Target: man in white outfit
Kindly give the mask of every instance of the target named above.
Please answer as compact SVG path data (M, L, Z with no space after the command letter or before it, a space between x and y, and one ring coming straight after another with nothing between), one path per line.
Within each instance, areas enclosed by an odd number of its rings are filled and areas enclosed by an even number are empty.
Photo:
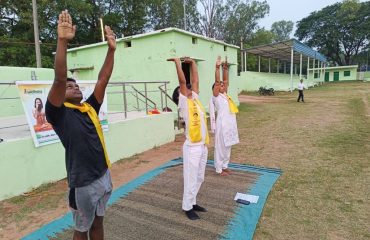
M303 79L302 78L298 84L298 88L299 94L297 101L298 102L299 102L301 98L302 102L304 102L304 96L303 91L305 87L303 83Z
M187 58L183 59L185 63L189 63L191 67L191 86L186 86L186 79L182 69L180 59L177 58L167 59L175 62L180 88L179 89L179 98L173 100L178 104L180 111L185 123L185 128L186 139L183 145L183 165L184 189L182 207L187 217L191 220L196 220L200 218L195 211L202 212L206 212L207 210L197 204L196 196L204 179L206 165L208 153L206 143L208 143L208 134L204 108L203 107L198 99L199 87L199 82L197 66L194 60Z
M213 86L213 96L210 103L211 131L215 133L215 163L214 161L216 172L223 176L230 174L230 170L228 168L231 152L231 146L239 143L239 139L236 118L237 108L235 104L227 94L228 87L229 83L228 78L228 65L227 58L223 64L223 82L220 82L220 73L221 59L219 56L216 62L215 79L215 83ZM215 110L217 113L217 117L215 120Z

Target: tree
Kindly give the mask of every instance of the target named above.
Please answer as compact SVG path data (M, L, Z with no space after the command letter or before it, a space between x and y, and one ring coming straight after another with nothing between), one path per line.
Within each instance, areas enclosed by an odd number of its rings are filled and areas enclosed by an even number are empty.
M218 34L217 29L217 27L221 28L222 24L220 23L224 22L226 15L224 12L225 8L222 4L223 0L200 0L201 5L203 9L203 15L201 16L201 20L200 24L201 28L201 33L207 37L216 38L217 34ZM219 30L219 32L223 32L220 29Z
M37 0L42 59L42 67L53 67L53 61L54 57L52 53L55 49L56 45L56 28L58 15L62 10L67 9L72 15L74 24L76 24L78 33L69 46L76 46L94 43L101 41L101 31L99 18L103 18L104 24L110 25L114 31L120 35L131 35L144 32L147 21L147 1L123 0L110 1L98 0L81 1L69 0L60 1L56 0ZM11 66L35 66L34 40L31 1L27 0L0 0L1 5L0 10L0 42L0 64Z
M271 27L271 31L274 35L275 33L275 42L278 42L291 39L290 38L290 35L293 29L294 24L292 21L288 21L282 20L283 21L274 22Z
M228 0L223 4L223 0L199 0L202 4L204 13L201 19L202 33L207 36L216 38L232 44L239 45L241 39L247 40L251 38L253 33L258 28L258 20L264 17L269 11L269 7L266 1L261 2L253 0L252 1Z
M184 29L184 9L183 0L149 0L148 5L148 11L147 13L149 21L148 22L148 26L149 30L156 30L170 27L174 27ZM199 14L197 10L197 0L185 0L186 12L187 30L189 31L198 32L199 18Z
M300 41L304 40L309 46L317 48L322 53L327 56L330 60L335 62L340 65L349 65L353 63L353 56L358 55L361 51L365 51L367 43L369 45L370 31L370 1L361 3L355 0L345 0L345 1L328 6L317 12L313 12L307 17L298 22L297 27L296 35Z
M250 40L245 43L244 48L248 48L261 45L269 44L273 43L276 38L275 34L270 31L269 31L264 28L260 28L253 34ZM250 54L248 55L247 68L250 70L258 71L258 57ZM261 71L263 71L267 72L268 70L268 59L261 58ZM276 67L275 61L271 61L271 69L275 69Z

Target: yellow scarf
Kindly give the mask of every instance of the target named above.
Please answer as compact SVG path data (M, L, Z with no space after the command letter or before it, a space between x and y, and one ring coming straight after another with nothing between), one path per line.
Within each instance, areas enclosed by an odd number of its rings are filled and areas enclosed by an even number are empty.
M235 113L235 114L239 112L238 108L237 106L231 98L230 96L225 93L225 95L228 101L229 107L231 113Z
M108 166L109 169L111 166L110 160L109 160L105 145L104 137L103 133L98 116L94 108L89 104L85 102L80 106L75 105L67 102L65 102L64 105L69 108L76 109L83 113L87 112L88 115L92 121L95 127L97 132L103 148L107 166Z
M197 105L199 106L204 115L204 119L206 130L206 136L205 143L209 145L209 137L208 133L207 124L206 114L203 106L199 100L197 99L188 99L187 103L188 105L188 110L189 118L188 125L189 136L192 143L196 143L201 141L202 140L201 127L200 114Z

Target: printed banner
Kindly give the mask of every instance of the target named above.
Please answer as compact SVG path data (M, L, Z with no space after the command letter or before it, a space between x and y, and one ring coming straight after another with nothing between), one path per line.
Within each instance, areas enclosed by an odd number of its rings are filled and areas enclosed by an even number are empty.
M54 131L50 123L47 122L45 115L45 105L49 91L51 87L52 81L17 81L16 83L28 123L35 146L37 147L55 143L60 141L57 135ZM78 84L83 95L83 102L93 93L96 81L77 81ZM107 104L107 99L106 96L100 109L99 116L100 122L104 131L108 131Z

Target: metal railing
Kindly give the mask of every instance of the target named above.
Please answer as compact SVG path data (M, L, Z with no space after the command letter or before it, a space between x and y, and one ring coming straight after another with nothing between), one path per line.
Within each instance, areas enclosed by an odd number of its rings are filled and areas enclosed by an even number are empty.
M133 112L134 111L145 111L146 115L150 109L155 109L160 106L162 110L168 109L168 104L173 101L171 97L168 93L169 89L168 88L169 81L155 81L147 82L141 81L139 82L112 82L108 84L107 91L107 95L116 94L122 94L122 99L123 103L120 101L115 103L110 101L108 105L118 105L121 110L116 113L124 113L124 118L127 119L129 110L129 104ZM17 100L21 98L18 96L11 96L1 97L9 89L7 88L0 91L0 100ZM3 130L10 128L18 127L27 125L27 123L21 123L23 124L16 123L18 124L9 124L12 126L1 126L0 129ZM15 83L13 81L8 83L0 83L0 86L8 85L10 87L14 87ZM177 122L179 123L180 118L178 110L177 113ZM129 96L134 98L128 101ZM121 107L123 106L123 110Z
M123 110L125 118L127 118L128 108L127 94L130 94L136 98L136 110L140 111L140 102L144 103L145 107L146 114L148 114L148 108L157 108L157 103L152 98L147 95L150 93L154 93L159 92L161 101L161 108L163 109L168 107L167 102L167 97L170 97L167 93L167 87L168 81L152 81L148 82L142 81L136 82L115 82L109 83L108 87L122 87L122 91L110 91L106 94L122 94L123 100ZM148 90L148 85L156 85L160 84L159 91L152 90ZM137 85L143 85L144 89L143 91L138 89ZM163 94L165 94L166 98L163 105ZM160 87L164 86L165 91ZM128 91L129 87L132 91Z

